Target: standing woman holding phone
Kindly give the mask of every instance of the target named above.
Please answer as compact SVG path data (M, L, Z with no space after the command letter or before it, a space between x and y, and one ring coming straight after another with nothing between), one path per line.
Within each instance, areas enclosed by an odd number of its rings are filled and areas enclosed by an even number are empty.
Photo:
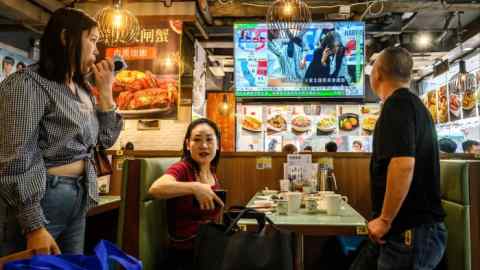
M149 189L149 194L158 199L167 199L167 214L169 234L172 249L169 255L169 266L165 269L172 269L193 270L193 243L200 224L218 220L224 204L214 191L220 188L216 173L220 157L220 132L215 123L205 118L201 118L194 121L189 125L184 139L182 160L169 167L163 176L156 180Z
M41 38L39 62L10 76L0 84L0 257L24 249L48 248L50 253L83 253L86 211L97 204L96 173L93 164L93 148L98 144L106 148L112 146L119 135L122 125L122 121L112 97L113 63L107 59L95 64L98 53L96 45L99 35L96 21L81 10L69 8L60 8L53 13ZM92 71L100 94L98 100L94 99L85 78Z

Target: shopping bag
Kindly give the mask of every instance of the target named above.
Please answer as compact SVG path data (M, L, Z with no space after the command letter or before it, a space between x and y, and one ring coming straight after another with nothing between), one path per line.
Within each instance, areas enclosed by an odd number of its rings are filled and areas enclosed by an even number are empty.
M211 223L200 225L195 243L194 260L197 270L204 270L293 270L293 232L278 229L271 220L264 214L252 209L247 208L240 211L236 211L235 217L228 225ZM242 231L238 229L238 220L247 217L257 219L257 231L254 232ZM265 225L267 223L270 225L268 231Z
M108 270L117 263L122 266L124 270L142 270L142 262L126 254L113 244L105 240L101 240L94 250L94 256L74 255L59 255L55 256L51 255L34 255L31 259L14 261L6 264L4 268L6 270L77 270Z

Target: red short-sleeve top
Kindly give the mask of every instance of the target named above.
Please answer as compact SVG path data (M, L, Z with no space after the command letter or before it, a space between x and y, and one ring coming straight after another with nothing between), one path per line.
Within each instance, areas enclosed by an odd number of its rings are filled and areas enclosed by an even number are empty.
M194 195L188 195L169 199L167 201L167 213L169 232L171 240L171 244L175 247L180 248L193 248L193 240L198 231L198 228L201 223L205 223L216 220L220 214L220 209L208 210L201 210L198 205L193 203L195 199ZM182 160L169 167L165 173L172 176L179 182L193 182L197 181L194 168L191 164L184 160ZM216 175L212 172L215 179L215 183L212 187L213 191L220 188Z

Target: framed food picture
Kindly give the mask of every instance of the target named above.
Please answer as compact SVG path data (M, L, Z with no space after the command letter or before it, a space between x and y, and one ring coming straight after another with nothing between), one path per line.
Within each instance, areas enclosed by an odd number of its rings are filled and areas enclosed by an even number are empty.
M337 108L338 121L339 131L340 135L348 135L350 136L355 135L359 135L360 131L360 123L359 110L359 106L355 105L338 105Z
M441 86L438 92L438 122L441 123L446 123L449 121L448 104L448 100L447 89L446 85L442 86Z
M237 142L237 151L263 151L264 143L264 135L265 125L263 117L263 109L264 109L262 105L249 105L237 104L237 137L236 135Z
M318 106L320 106L320 110L315 127L316 127L316 135L319 136L327 136L336 135L338 130L337 127L337 119L336 106L334 105L330 105L322 104Z
M167 119L177 119L180 89L180 44L182 32L182 22L174 20L166 21L142 22L143 27L133 42L114 47L100 48L106 58L121 56L125 61L128 67L116 74L113 86L113 96L120 112L126 119L146 119L150 118Z
M477 110L475 92L477 88L476 86L476 82L475 75L473 74L468 74L468 75L465 82L463 94L462 92L462 103L463 119L469 118L478 116L477 115Z
M374 135L373 134L376 123L380 114L380 108L379 104L366 104L362 106L361 105L360 111L361 115L360 116L361 131L361 135L368 136Z
M449 97L448 101L449 105L449 117L450 121L454 121L459 120L462 118L462 101L461 99L462 97L460 92L458 76L457 76L453 78L453 79L449 81L448 86Z

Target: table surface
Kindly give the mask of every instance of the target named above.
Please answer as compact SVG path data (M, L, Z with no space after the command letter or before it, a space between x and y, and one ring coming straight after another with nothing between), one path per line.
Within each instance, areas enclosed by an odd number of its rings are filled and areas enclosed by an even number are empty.
M302 208L296 213L285 215L279 215L275 212L271 214L267 215L278 227L287 226L293 228L296 226L305 228L308 227L311 229L326 227L334 228L335 227L351 227L355 228L366 229L366 219L348 204L346 202L339 212L339 215L333 216L327 215L326 212L318 212L313 214L307 213L306 209ZM252 219L241 219L239 222L240 225L256 225L256 220ZM247 207L252 206L257 196L262 195L258 193L248 202ZM356 233L360 235L364 233Z
M104 212L109 211L120 208L121 196L103 195L99 197L99 201L98 205L92 208L88 211L87 216L91 216L99 214Z

